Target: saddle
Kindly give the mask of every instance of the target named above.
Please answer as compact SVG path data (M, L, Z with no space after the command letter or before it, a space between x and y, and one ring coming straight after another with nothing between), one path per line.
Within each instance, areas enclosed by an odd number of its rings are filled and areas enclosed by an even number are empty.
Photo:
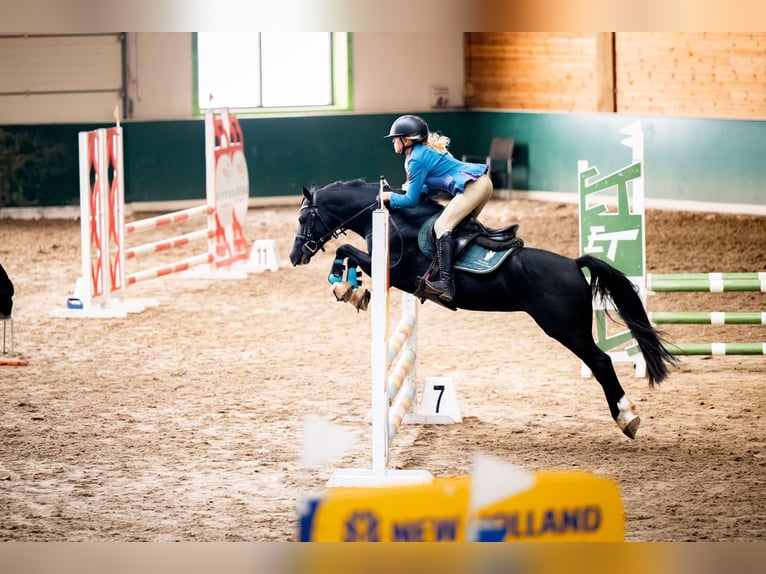
M517 249L523 247L524 241L515 235L520 225L515 224L495 229L486 227L473 216L469 216L452 231L455 242L455 269L475 274L486 274L494 271ZM421 227L418 236L418 241L421 252L433 261L424 275L418 278L418 283L414 295L420 298L422 303L428 299L456 311L454 304L441 300L438 296L431 296L425 289L425 279L436 276L438 272L438 259L436 255L434 224L439 214L428 219Z
M473 216L470 216L461 223L453 233L456 240L456 253L459 253L473 241L478 245L490 250L497 251L502 251L517 248L523 246L523 240L515 235L520 225L515 224L500 228L488 228ZM433 234L433 222L431 228Z

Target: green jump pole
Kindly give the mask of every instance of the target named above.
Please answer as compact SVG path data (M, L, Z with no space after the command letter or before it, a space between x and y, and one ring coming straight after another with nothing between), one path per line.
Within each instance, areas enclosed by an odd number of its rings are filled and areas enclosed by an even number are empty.
M694 276L697 274L679 275L647 274L647 290L657 292L730 292L734 291L743 292L766 292L766 273L754 273L752 274L708 274L708 276ZM734 278L727 275L739 275Z
M651 274L655 277L670 281L687 280L723 279L724 280L762 280L766 277L766 273L762 272L745 272L743 273L676 273L666 274L662 273L656 274Z
M681 343L679 344L666 344L664 348L674 355L766 355L766 343Z
M656 324L710 324L714 325L735 324L766 324L766 312L649 312L650 321Z

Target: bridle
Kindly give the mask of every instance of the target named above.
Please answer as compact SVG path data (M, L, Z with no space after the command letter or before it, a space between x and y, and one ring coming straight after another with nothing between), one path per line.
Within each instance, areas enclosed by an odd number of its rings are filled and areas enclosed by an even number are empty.
M304 202L308 203L301 208L304 209L309 209L309 221L303 228L304 233L297 233L296 237L302 241L301 252L309 259L320 250L324 250L324 246L330 239L335 239L346 232L348 224L361 215L377 207L379 204L377 200L362 209L333 228L327 222L320 212L315 202L313 192L310 205L307 198ZM318 218L326 229L326 233L317 239L313 238L314 232L314 224Z
M322 215L315 201L315 193L311 193L311 201L306 197L300 210L309 209L309 219L307 224L301 226L295 237L302 241L301 252L308 261L320 250L324 251L324 246L329 240L337 238L348 230L348 224L367 212L380 206L378 199L363 208L334 227L330 225ZM397 233L401 246L399 258L390 268L394 268L400 262L403 255L403 238L396 225L395 220L391 220L393 228ZM327 231L319 239L314 239L314 224L318 218Z

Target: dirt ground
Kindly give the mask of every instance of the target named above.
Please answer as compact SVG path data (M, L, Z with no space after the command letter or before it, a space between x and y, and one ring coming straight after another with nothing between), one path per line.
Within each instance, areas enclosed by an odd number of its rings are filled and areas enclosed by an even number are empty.
M123 319L62 319L49 316L70 296L80 265L79 222L0 220L0 260L15 283L16 350L30 365L0 369L0 541L290 541L296 538L296 504L305 488L322 488L334 467L370 468L370 426L364 420L370 405L370 316L333 300L326 279L333 253L321 253L310 265L292 269L287 259L297 219L297 204L249 211L247 239L274 238L283 267L237 281L187 280L176 275L141 282L130 288L130 297L155 297L161 305ZM624 387L641 412L642 425L635 441L625 438L611 419L601 389L593 379L581 379L579 361L522 314L451 312L429 303L420 307L420 374L453 377L464 423L450 426L403 426L392 447L392 468L426 469L436 476L468 475L474 453L480 451L530 469L586 469L612 478L619 483L626 511L626 539L633 541L766 541L766 359L762 356L685 358L664 384L652 389L625 364L616 365ZM650 272L763 271L766 264L766 217L647 211L647 267ZM577 206L516 199L491 201L482 218L489 224L519 222L525 243L576 257L578 249ZM336 463L308 473L298 471L302 422L306 415L317 415L357 433L359 449ZM764 294L651 294L647 305L652 310L765 310ZM764 326L666 328L675 341L766 341ZM146 262L169 261L178 255L163 255Z

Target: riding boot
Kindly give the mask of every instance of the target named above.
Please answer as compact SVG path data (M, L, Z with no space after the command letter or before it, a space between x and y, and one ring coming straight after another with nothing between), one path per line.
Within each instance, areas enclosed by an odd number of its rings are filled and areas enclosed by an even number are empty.
M455 243L451 232L445 232L437 241L436 248L439 267L439 275L438 280L434 281L426 280L426 287L428 291L439 296L439 298L445 301L452 301L455 291L453 274L454 254Z

